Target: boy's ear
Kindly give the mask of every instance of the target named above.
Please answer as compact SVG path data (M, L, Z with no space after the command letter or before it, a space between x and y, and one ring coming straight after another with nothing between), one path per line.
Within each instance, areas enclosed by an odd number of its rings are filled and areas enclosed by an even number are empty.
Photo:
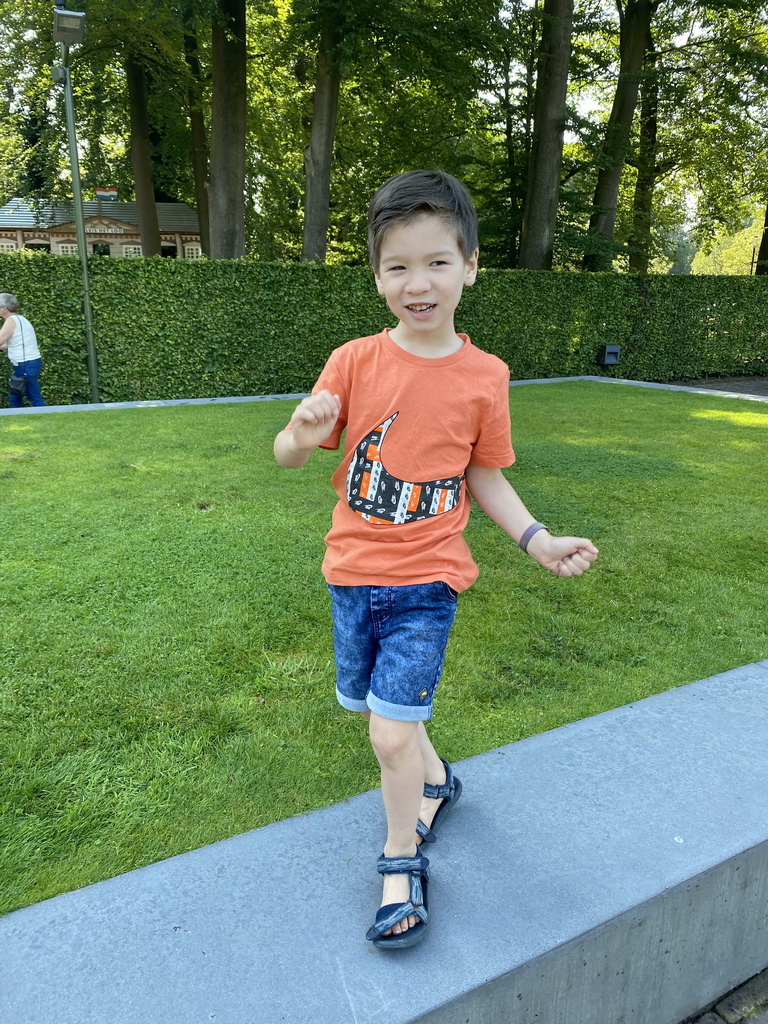
M475 283L477 274L478 264L479 250L475 249L469 260L467 262L464 286L467 287Z
M383 294L383 287L381 279L378 273L374 271L374 275L376 283L377 290L379 294Z

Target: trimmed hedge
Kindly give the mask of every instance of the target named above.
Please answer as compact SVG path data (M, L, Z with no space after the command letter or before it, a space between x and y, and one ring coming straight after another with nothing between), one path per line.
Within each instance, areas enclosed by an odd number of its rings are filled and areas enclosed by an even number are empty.
M303 392L310 389L331 349L349 339L376 332L393 321L366 268L232 261L149 259L108 259L96 256L89 260L95 341L99 360L99 385L103 402ZM462 300L456 324L480 346L507 361L514 379L595 374L659 381L709 375L768 375L768 328L765 323L768 277L671 276L643 278L612 274L484 270ZM88 403L90 396L85 353L81 273L78 259L33 252L0 254L0 290L16 293L22 310L35 326L44 356L43 391L49 404ZM619 366L598 367L597 352L605 344L622 345Z

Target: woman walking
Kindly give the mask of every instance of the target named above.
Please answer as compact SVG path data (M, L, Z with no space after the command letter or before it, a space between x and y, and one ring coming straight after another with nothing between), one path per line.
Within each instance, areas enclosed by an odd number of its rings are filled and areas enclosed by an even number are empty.
M16 297L9 293L0 293L0 317L5 321L0 331L0 349L7 349L12 371L9 383L11 408L23 408L25 395L32 406L45 406L39 384L39 376L42 365L42 360L33 326L27 318L18 313L18 303Z

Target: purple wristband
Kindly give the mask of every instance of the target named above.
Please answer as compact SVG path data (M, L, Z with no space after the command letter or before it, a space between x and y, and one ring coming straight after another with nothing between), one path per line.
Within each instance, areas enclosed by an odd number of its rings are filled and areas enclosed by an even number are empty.
M522 535L518 543L519 546L522 551L527 553L528 544L533 536L539 531L548 529L544 524L535 522L526 529Z

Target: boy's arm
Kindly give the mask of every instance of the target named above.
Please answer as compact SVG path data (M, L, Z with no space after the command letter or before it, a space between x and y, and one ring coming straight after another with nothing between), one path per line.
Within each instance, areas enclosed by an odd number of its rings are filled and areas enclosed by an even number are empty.
M274 455L279 464L286 468L298 468L306 463L313 450L329 437L341 412L341 403L338 395L334 395L327 391L322 391L305 399L296 407L290 421L290 429L285 429L278 434L274 443Z
M466 482L472 496L485 513L517 543L527 528L536 521L500 470L471 464L466 469ZM545 528L534 533L527 546L527 552L540 564L558 576L567 577L582 574L597 557L598 549L586 538L564 537L552 537Z

